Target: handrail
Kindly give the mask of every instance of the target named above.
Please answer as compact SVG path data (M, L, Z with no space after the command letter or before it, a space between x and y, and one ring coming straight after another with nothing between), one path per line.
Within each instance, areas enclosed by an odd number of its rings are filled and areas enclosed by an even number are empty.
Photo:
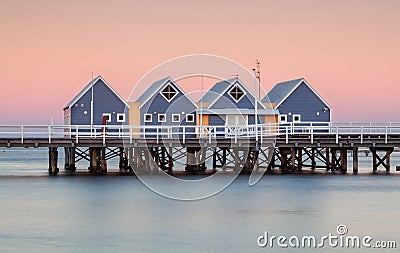
M208 126L191 126L187 125L183 126L173 125L140 125L106 125L108 126L98 125L0 125L0 138L4 139L11 138L19 139L23 143L30 138L47 138L50 144L54 138L73 138L77 144L80 139L85 139L89 138L93 139L98 138L102 139L103 143L112 138L126 138L131 144L134 138L153 138L157 140L157 143L166 138L173 139L180 138L184 144L188 138L206 138L211 142L213 138L226 138L234 140L237 142L239 138L253 138L257 135L262 138L275 137L283 136L287 144L292 136L307 136L313 144L317 135L331 135L338 142L342 135L356 135L363 144L367 135L381 135L385 143L388 143L390 135L400 135L400 123L394 122L364 122L359 123L347 122L336 123L324 122L303 122L295 123L291 122L289 123L272 123L252 125L240 125L230 126L226 125Z

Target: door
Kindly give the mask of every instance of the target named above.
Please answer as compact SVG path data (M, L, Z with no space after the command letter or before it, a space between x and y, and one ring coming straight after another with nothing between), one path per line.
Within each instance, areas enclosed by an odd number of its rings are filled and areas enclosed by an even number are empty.
M244 130L246 130L247 124L248 118L247 120L247 115L226 115L226 126L227 124L226 134L229 136L235 135L235 134L239 136L243 134Z

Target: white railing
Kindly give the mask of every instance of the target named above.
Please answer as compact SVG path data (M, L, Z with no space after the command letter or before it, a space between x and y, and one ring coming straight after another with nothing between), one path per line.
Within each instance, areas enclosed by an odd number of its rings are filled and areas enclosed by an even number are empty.
M7 139L12 138L20 140L22 144L28 138L46 138L50 144L54 138L73 138L77 144L82 139L102 139L104 144L107 139L122 138L132 143L133 140L142 138L153 139L159 142L165 139L180 139L184 143L187 139L194 138L202 138L211 140L217 138L228 138L237 141L238 139L259 137L262 143L263 138L276 137L284 138L287 142L294 136L308 138L312 144L316 135L335 137L337 144L342 136L355 136L363 143L365 136L378 135L383 138L386 144L390 135L400 135L400 123L335 123L311 122L300 122L298 123L273 123L253 125L233 126L224 125L222 126L169 126L165 125L155 126L140 126L124 125L120 126L108 125L109 126L96 125L92 126L88 125L0 125L0 139Z

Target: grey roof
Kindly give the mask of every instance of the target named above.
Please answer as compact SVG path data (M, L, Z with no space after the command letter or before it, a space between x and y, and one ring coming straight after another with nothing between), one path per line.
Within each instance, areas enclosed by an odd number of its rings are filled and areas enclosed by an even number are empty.
M211 103L215 101L227 88L231 86L234 81L238 79L236 78L232 78L230 79L215 83L213 87L202 97L200 101L206 103Z
M65 109L71 107L85 94L89 91L92 86L92 82L94 87L95 86L100 79L117 97L129 108L129 106L126 102L100 75L98 76L87 84L64 108Z
M304 80L304 78L300 78L292 80L283 82L276 84L273 88L261 101L264 103L270 103L280 104L290 93L300 82Z
M198 114L202 113L203 114L208 114L227 115L233 115L237 114L248 115L252 115L256 114L254 109L205 109L201 110L199 109L195 111ZM265 109L258 109L257 111L258 115L275 115L279 114L278 110L276 109L271 108L267 108Z
M149 98L161 88L170 77L166 77L153 83L148 89L144 91L142 95L136 100L136 102L140 102L142 103L146 102Z

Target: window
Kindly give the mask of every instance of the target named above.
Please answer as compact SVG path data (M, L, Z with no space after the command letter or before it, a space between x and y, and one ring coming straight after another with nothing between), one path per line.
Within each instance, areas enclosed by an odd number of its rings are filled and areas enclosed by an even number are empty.
M106 120L106 122L111 122L111 113L103 113L102 118Z
M286 123L287 121L287 115L285 114L281 114L283 115L279 115L279 122L282 123Z
M178 93L174 87L171 86L173 85L168 84L161 92L161 94L169 103L177 94Z
M236 84L229 92L229 93L233 99L237 102L239 102L241 98L245 95L245 92Z
M166 115L164 114L158 114L158 122L166 122Z
M180 114L172 114L172 122L180 122Z
M301 115L299 114L293 114L293 122L300 122L301 120Z
M117 122L123 123L124 121L125 123L125 114L123 113L118 113L117 116Z
M144 122L152 122L152 114L144 114Z
M194 122L194 115L192 114L186 114L186 122Z

